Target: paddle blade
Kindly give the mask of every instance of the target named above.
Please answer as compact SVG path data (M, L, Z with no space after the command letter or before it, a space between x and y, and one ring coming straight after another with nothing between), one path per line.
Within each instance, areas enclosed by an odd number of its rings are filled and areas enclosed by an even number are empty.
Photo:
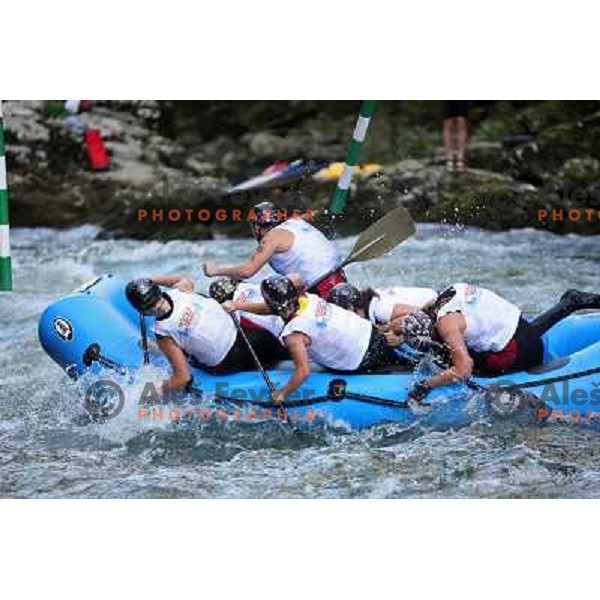
M412 218L409 213L404 207L400 206L387 214L364 231L359 237L352 251L346 260L345 264L364 261L379 257L391 250L414 234L415 226Z

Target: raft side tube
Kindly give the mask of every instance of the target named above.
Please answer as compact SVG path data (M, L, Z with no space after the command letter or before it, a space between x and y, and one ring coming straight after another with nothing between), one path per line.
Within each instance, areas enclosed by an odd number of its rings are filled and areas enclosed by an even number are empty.
M138 368L142 363L142 353L139 346L140 336L139 327L135 327L128 319L109 304L84 294L75 294L66 297L47 308L39 319L38 332L40 343L49 356L71 375L81 375L86 367L83 360L84 354L91 344L99 344L103 354L115 362L128 368Z

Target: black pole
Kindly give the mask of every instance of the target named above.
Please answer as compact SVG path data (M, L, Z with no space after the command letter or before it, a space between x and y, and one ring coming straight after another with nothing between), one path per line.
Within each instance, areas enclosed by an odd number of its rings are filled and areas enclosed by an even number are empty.
M246 344L251 354L257 368L261 374L272 395L276 389L270 378L261 363L252 345L235 314L233 313L229 313L235 325L238 332Z
M143 312L140 312L140 325L142 340L143 356L144 364L146 365L150 363L149 356L147 335L145 318Z

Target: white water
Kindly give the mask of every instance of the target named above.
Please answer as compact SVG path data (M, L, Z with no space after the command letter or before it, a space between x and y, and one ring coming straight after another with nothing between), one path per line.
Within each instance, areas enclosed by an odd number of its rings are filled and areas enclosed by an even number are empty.
M42 351L37 341L37 318L47 304L99 273L110 272L126 277L162 272L186 272L204 289L208 283L201 273L201 263L210 259L237 263L255 247L251 239L199 242L94 241L96 229L87 226L64 232L44 229L11 231L16 293L0 295L0 497L415 497L600 496L600 433L565 426L548 428L499 427L484 421L462 430L439 433L417 429L406 431L390 424L357 434L321 431L298 438L283 428L267 424L234 423L185 428L137 422L130 407L108 425L85 425L81 394ZM351 280L372 286L423 285L438 288L463 279L493 288L532 313L547 307L568 287L600 291L600 244L597 238L553 235L538 231L522 230L498 233L424 225L418 227L417 235L384 258L347 269ZM353 240L341 240L341 246L348 251Z

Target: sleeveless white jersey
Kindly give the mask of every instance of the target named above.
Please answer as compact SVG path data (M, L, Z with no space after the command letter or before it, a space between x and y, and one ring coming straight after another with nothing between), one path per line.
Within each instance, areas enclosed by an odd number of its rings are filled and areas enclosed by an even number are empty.
M373 327L369 321L360 317L354 313L327 302L316 295L309 294L301 299L301 308L298 314L285 325L281 335L282 339L295 332L301 332L310 337L311 343L307 350L310 358L320 365L337 370L351 371L358 368L368 348Z
M294 273L299 274L307 285L319 278L338 266L341 260L335 245L330 241L314 226L301 219L289 219L272 230L284 230L292 232L294 236L293 244L288 251L274 254L268 263L278 273L285 276Z
M238 315L245 318L252 323L268 331L279 339L284 326L284 322L279 316L273 315L260 315L243 311L238 311ZM263 303L264 301L260 289L260 285L249 283L240 283L234 293L233 297L234 301L238 301L252 303Z
M172 338L186 354L194 356L200 363L212 367L217 365L224 359L236 340L237 331L231 318L215 300L190 293L170 289L167 293L173 303L173 310L169 318L155 321L155 332L157 336L167 336Z
M369 320L375 324L386 324L390 322L395 304L404 304L421 308L438 297L436 291L430 288L420 287L395 287L376 291L380 294L378 298L373 298L369 306L368 315Z
M439 309L437 319L452 312L461 312L466 320L466 329L464 335L467 347L479 352L497 352L503 350L514 335L522 312L519 308L490 290L465 283L458 283L453 286L457 294Z

